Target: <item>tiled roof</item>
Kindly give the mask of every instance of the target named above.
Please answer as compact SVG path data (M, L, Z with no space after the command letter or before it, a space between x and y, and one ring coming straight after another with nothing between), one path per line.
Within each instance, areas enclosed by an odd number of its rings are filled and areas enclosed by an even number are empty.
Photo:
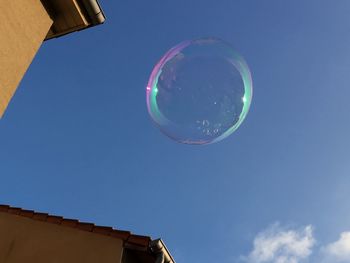
M20 209L22 208L11 207L7 205L0 205L0 212L3 212L20 216L28 218L39 221L60 225L64 227L68 227L75 228L80 230L94 233L108 236L120 239L123 239L124 247L143 251L147 251L150 247L151 237L145 236L135 235L128 231L117 230L110 227L101 226L97 226L91 223L81 222L77 220L71 219L67 219L59 216L51 215L44 213L40 213L33 211Z

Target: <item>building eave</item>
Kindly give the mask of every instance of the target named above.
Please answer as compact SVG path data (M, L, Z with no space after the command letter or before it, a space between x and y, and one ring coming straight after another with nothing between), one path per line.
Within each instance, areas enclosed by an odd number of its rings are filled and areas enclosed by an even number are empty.
M105 235L123 240L123 245L125 249L140 251L150 254L155 257L161 253L163 253L164 257L164 263L175 263L175 261L171 255L165 244L161 239L157 239L153 240L149 236L137 235L130 233L132 232L121 230L115 229L111 227L102 226L98 226L92 223L85 222L81 222L78 220L65 218L60 216L52 215L45 213L36 212L32 210L26 210L16 207L12 207L8 205L0 205L0 213L6 213L28 218L34 220L41 221L47 223L59 225L63 227L69 227L77 229L82 231L86 231L91 232L95 234Z
M156 255L161 253L162 254L164 255L164 263L175 263L174 259L173 258L170 253L165 244L161 239L159 239L151 241L150 246L150 250L151 248L152 253Z
M45 39L46 40L59 37L78 31L84 30L88 28L96 26L104 23L106 19L105 15L98 0L41 0L49 15L53 21L53 24Z

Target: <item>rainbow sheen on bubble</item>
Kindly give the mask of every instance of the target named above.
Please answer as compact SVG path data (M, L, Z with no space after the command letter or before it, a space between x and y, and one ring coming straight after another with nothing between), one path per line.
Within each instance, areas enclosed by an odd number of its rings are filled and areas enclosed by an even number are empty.
M162 132L175 141L186 144L206 144L218 142L232 134L241 125L249 110L252 98L252 80L250 71L245 61L228 43L216 38L203 38L190 41L184 41L168 51L155 66L150 77L146 90L146 95L148 111L152 119Z

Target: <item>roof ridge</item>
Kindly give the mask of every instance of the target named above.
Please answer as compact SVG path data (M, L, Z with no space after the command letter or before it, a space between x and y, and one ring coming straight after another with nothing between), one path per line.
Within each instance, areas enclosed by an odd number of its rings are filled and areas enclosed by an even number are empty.
M84 231L102 235L109 236L115 238L122 239L125 247L131 247L138 250L148 250L152 239L148 236L136 235L131 233L130 231L118 230L111 227L103 226L99 226L92 223L84 222L74 219L65 218L60 216L52 215L45 213L36 212L32 210L25 210L17 207L13 207L6 205L0 204L0 212L12 214L32 219L33 220L59 225L63 227L69 227Z

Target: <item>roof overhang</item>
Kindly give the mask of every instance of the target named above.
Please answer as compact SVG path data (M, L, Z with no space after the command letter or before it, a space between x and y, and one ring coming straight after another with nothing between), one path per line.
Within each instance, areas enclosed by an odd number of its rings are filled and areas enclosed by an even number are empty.
M46 40L58 37L77 31L83 30L90 27L98 25L103 24L105 20L105 16L101 7L98 0L41 0L49 15L53 21L53 24L45 39Z
M46 214L47 213L40 213L30 210L24 210L20 208L0 204L0 218L2 213L3 213L29 219L45 224L51 224L62 227L62 231L67 228L70 228L79 231L89 232L93 234L106 236L122 240L124 250L123 257L127 258L124 262L130 262L158 263L160 257L164 259L163 263L176 263L164 243L161 239L152 240L149 236L142 236L133 234L128 231L118 230L111 228L112 227L97 226L91 223L83 222L73 219L69 219L58 216ZM1 229L1 223L0 225L0 231Z
M164 263L175 263L175 262L171 255L169 251L162 240L160 239L155 240L151 241L150 246L150 248L153 254L157 255L162 254L164 257Z

